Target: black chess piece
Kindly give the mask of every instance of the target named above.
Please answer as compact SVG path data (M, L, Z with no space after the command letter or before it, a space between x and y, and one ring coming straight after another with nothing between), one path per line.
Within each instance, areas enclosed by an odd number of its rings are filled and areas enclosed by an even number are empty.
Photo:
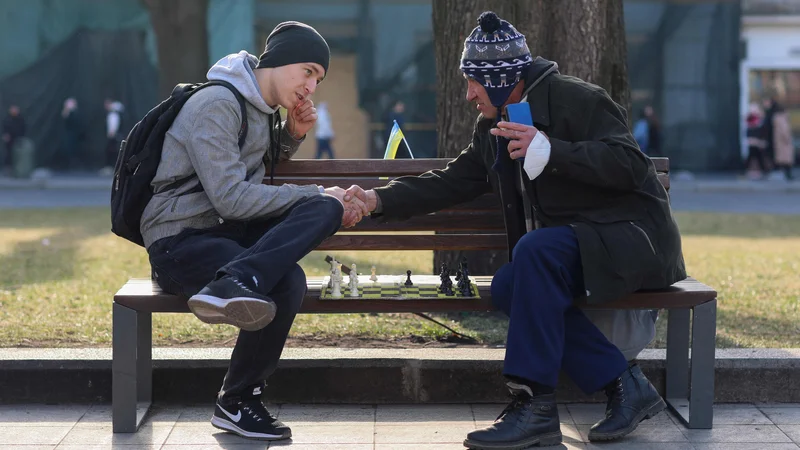
M457 288L461 295L465 297L471 297L472 295L471 283L469 278L468 263L465 256L459 264L459 272L457 276L458 282Z
M442 284L439 287L439 291L449 296L454 295L453 287L453 283L450 277L450 271L443 263L442 268L443 266L441 277Z
M404 284L406 285L404 286L412 286L413 284L411 280L411 270L407 270L407 279Z
M450 280L449 276L450 272L446 265L446 263L442 263L441 267L440 276L441 285L439 286L440 290L447 285L447 284Z

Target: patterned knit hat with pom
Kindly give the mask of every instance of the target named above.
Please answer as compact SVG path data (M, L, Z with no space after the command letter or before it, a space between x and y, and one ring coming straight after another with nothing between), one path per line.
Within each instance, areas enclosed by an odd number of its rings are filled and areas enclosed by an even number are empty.
M502 20L493 12L488 11L481 14L478 20L479 26L474 29L466 40L462 55L460 68L467 75L483 85L493 105L499 108L505 103L511 92L523 77L526 69L531 65L532 61L531 55L523 35L516 30L509 22Z

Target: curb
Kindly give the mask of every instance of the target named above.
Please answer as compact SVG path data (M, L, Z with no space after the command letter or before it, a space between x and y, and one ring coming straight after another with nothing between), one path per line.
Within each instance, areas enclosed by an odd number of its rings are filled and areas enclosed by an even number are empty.
M726 182L722 181L718 182L688 182L672 181L670 185L670 192L717 192L721 193L730 192L744 192L773 193L793 193L800 192L800 182L772 182L768 181L758 182L741 181L737 182Z
M0 178L0 190L110 190L112 181L111 178L85 179L54 178L44 179L24 179L24 180L8 178Z
M275 403L345 403L360 404L461 403L502 403L508 400L501 371L505 349L463 348L383 349L287 348L266 392L267 399ZM68 403L111 402L111 348L96 349L0 349L0 403ZM715 367L715 403L800 402L800 349L717 349ZM153 353L153 396L156 403L206 403L213 400L227 368L231 348L156 348ZM663 395L664 389L665 349L649 349L642 352L639 361L644 372ZM604 402L603 394L585 395L562 374L558 394L559 402Z

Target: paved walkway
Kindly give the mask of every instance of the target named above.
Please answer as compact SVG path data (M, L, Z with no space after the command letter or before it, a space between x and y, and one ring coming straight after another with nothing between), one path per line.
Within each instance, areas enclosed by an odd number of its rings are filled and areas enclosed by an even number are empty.
M272 448L283 447L294 450L439 450L464 448L461 443L468 432L491 423L505 405L283 405L270 407L293 431L293 441L272 444ZM0 449L52 449L133 448L186 450L220 448L231 449L266 449L269 444L245 439L219 431L209 424L212 406L158 406L137 434L112 434L110 405L2 405L0 409ZM565 443L559 449L748 450L800 450L800 404L724 404L715 406L715 422L713 430L690 430L679 424L679 420L667 412L641 424L635 432L619 442L596 445L585 443L589 427L602 416L604 404L570 404L558 406Z

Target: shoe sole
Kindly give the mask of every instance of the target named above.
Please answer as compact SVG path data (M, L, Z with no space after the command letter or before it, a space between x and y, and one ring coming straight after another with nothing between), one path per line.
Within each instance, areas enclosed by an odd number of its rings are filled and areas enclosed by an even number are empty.
M478 450L521 450L536 446L540 447L555 446L561 444L563 439L562 432L558 432L545 434L524 440L511 443L482 443L473 441L466 439L462 444L469 449Z
M619 439L633 432L643 420L649 419L657 415L664 410L667 406L663 399L659 398L656 402L649 407L645 409L637 415L629 426L619 431L612 433L594 433L590 430L587 438L591 441L605 441Z
M241 429L233 423L225 419L215 416L213 416L210 423L216 428L233 433L245 438L270 441L283 440L291 438L291 430L285 435L275 435L249 432Z
M216 297L198 294L190 298L187 303L190 309L198 319L209 324L230 324L247 331L257 331L267 326L274 319L276 312L276 306L274 302L244 297L239 297L227 300L222 300Z

